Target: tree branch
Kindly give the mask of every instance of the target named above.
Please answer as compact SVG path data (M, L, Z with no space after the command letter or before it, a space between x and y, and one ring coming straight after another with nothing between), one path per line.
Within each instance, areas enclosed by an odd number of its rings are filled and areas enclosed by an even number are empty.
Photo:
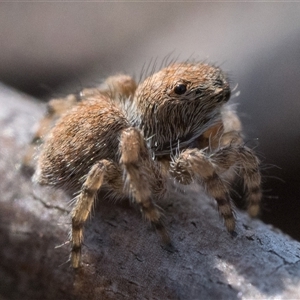
M134 208L126 203L115 204L100 197L92 218L86 225L82 262L84 266L75 272L67 262L69 254L68 235L70 229L69 204L70 198L61 191L57 191L33 185L29 177L20 172L20 163L26 145L30 139L33 125L41 117L44 106L29 98L0 84L0 141L1 145L0 154L1 186L0 205L0 296L7 299L254 299L274 298L278 299L297 298L300 293L300 244L258 220L252 220L244 213L237 210L237 237L232 238L227 232L219 217L213 201L207 198L203 192L195 190L182 194L173 192L164 203L159 203L165 210L166 225L174 245L174 250L164 249L157 235Z

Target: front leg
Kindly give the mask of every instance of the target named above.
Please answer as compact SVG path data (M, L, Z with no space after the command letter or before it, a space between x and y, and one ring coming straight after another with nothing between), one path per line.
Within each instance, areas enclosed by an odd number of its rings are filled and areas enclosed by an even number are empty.
M151 222L161 235L165 243L169 243L170 241L168 234L162 222L162 217L160 209L152 200L153 196L159 197L163 197L165 190L165 183L163 177L158 168L155 164L151 157L145 141L141 133L138 129L132 127L124 130L121 135L120 142L120 163L124 166L125 172L125 180L128 191L139 206L145 218Z
M233 232L235 228L235 220L233 212L233 207L232 205L228 187L225 181L217 174L215 166L210 157L204 151L197 149L187 149L182 152L179 155L171 164L170 174L181 184L190 184L193 180L203 184L208 194L216 200L218 207L220 213L224 219L226 228L229 232Z

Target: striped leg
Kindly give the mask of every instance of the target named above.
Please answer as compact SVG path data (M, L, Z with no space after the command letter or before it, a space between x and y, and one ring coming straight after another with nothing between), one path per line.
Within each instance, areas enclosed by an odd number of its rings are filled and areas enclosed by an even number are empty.
M217 200L220 213L224 218L228 231L233 231L235 226L232 207L229 195L228 183L218 175L232 167L243 177L244 185L247 194L248 214L254 218L259 212L262 195L261 186L261 176L259 170L259 161L251 149L239 144L232 143L218 149L214 152L209 154L197 149L188 149L182 152L171 164L171 175L177 179L181 184L189 184L195 179L199 179L204 182L207 192Z
M71 241L72 245L71 256L71 263L74 268L78 268L80 266L81 254L81 247L83 240L83 229L85 222L90 214L92 206L94 202L97 193L99 189L100 189L104 182L109 184L112 189L116 192L121 193L123 185L122 176L121 170L112 162L107 160L102 160L93 166L89 172L85 181L82 187L81 192L78 197L75 205L71 213L72 217L72 222Z
M210 195L215 199L218 205L218 209L221 215L224 219L225 225L229 232L233 232L235 228L235 220L228 188L226 184L215 171L215 166L209 156L208 156L202 151L198 149L187 149L180 154L171 164L171 175L181 183L184 184L188 184L194 180L203 182L207 192Z
M120 162L124 167L125 171L125 178L127 186L133 198L140 207L142 212L147 220L151 221L151 222L160 233L165 243L169 243L169 237L166 230L163 225L159 208L154 203L152 200L152 184L159 178L155 178L155 174L153 171L155 168L154 163L151 158L144 139L140 131L134 128L128 128L122 132L120 142L120 151L121 155ZM160 188L163 190L163 186Z
M219 169L226 170L235 165L238 171L243 178L245 190L246 190L247 196L246 198L248 207L248 212L250 216L255 217L259 212L260 208L260 204L262 196L261 185L261 175L259 171L259 161L251 149L242 145L228 145L228 146L221 148L215 152L210 156Z
M246 190L247 194L247 200L248 208L247 210L250 216L254 217L257 216L260 210L260 205L262 197L261 182L261 175L259 171L259 160L254 154L252 150L246 147L240 147L240 153L239 158L241 167L241 171L244 181L244 186Z

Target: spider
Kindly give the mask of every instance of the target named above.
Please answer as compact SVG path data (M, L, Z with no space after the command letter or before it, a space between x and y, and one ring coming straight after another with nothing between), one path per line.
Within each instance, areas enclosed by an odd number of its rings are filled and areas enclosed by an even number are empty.
M33 140L32 145L43 142L34 178L38 183L62 188L78 193L71 213L72 221L70 238L71 244L70 262L74 268L80 267L83 236L83 228L99 190L108 191L112 197L119 199L130 198L139 206L142 213L157 229L166 243L171 242L162 221L162 212L157 203L166 196L169 189L175 186L186 186L193 182L203 186L208 194L215 200L228 232L233 233L235 228L235 219L230 196L232 184L238 176L242 177L247 196L248 212L252 217L258 214L262 194L260 186L261 180L259 169L259 161L252 150L245 146L242 138L240 121L232 105L227 104L231 93L227 78L220 68L205 63L191 62L183 63L173 63L148 77L137 85L131 77L126 75L117 75L110 77L97 89L83 89L79 98L72 94L64 99L55 99L49 103L47 112Z

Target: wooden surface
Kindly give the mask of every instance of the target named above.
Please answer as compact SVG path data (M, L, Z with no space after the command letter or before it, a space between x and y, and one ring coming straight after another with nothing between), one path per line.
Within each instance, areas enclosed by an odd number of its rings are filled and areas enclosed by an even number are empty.
M29 176L20 171L20 161L33 130L33 126L42 115L44 107L36 101L4 86L0 85L0 266L0 299L211 299L296 299L300 297L300 243L257 220L252 220L243 212L237 210L237 237L233 238L227 233L219 217L213 201L207 198L203 192L194 190L185 194L171 193L167 200L160 204L165 210L166 222L174 247L173 251L162 247L159 237L141 217L138 211L126 203L115 204L105 200L99 199L93 216L86 226L83 250L83 267L75 272L67 263L69 251L68 245L56 248L67 240L70 224L69 212L71 208L68 202L72 198L61 192L33 185Z

